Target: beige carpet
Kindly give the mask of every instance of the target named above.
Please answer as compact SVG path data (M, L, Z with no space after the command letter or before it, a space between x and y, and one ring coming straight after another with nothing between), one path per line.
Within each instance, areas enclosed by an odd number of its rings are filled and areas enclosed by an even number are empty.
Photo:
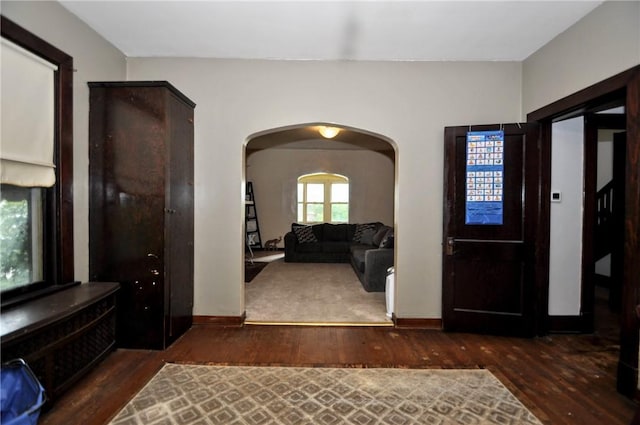
M368 325L392 325L391 321L386 315L385 293L369 293L364 290L350 264L330 263L285 263L282 259L270 263L249 283L245 284L245 299L246 323L276 323Z
M270 367L202 366L167 364L112 421L111 425L157 424L168 425L260 425L273 424L296 425L382 425L437 424L441 425L468 424L486 425L495 424L542 424L493 374L486 370L439 370Z

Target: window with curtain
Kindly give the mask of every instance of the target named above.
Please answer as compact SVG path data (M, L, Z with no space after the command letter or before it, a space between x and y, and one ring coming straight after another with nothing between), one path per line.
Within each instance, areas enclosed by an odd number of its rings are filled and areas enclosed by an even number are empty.
M0 67L1 86L0 133L0 289L3 307L30 294L44 293L39 289L73 283L72 144L72 82L73 58L2 16L0 47L1 62Z
M1 109L0 162L0 277L0 290L3 292L44 280L43 272L44 214L42 206L45 188L55 185L55 167L53 162L54 142L54 73L58 68L2 37L0 49L2 59L1 70L2 100Z
M336 174L324 173L316 173L302 176L298 178L298 197L297 220L300 223L308 223L308 224L325 222L332 223L348 223L349 219L349 181L347 177Z

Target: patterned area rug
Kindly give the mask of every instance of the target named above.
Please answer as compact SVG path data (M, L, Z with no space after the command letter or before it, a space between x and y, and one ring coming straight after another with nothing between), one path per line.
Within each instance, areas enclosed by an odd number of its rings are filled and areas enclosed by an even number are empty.
M541 424L496 377L486 370L443 370L364 368L327 368L202 366L167 364L116 417L111 424L249 425L272 424L299 425L326 425L349 424L358 425L387 424L391 425L414 424Z

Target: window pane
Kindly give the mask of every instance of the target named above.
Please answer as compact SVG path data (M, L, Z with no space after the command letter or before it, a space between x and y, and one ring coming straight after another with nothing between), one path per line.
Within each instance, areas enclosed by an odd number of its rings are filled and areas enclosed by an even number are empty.
M25 188L7 185L2 185L0 193L0 290L4 291L26 285L43 280L42 266L43 262L42 238L42 194L45 189L37 188Z
M304 184L300 183L299 182L297 186L298 188L297 200L300 204L300 202L304 202Z
M306 202L324 202L324 184L309 183L307 186L307 197Z
M349 185L345 183L333 183L331 186L331 202L349 202Z
M307 204L307 213L306 222L320 222L324 221L323 214L324 204Z
M348 214L348 204L331 204L331 222L336 223L336 222L343 223L347 223L349 219Z
M302 203L298 203L297 206L297 222L301 223L304 222L303 209L303 205Z

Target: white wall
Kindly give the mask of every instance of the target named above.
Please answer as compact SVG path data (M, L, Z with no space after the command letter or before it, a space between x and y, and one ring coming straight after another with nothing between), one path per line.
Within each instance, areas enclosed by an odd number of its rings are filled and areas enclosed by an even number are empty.
M73 57L74 63L73 87L74 177L73 181L74 211L74 233L75 279L84 281L88 279L88 163L88 126L89 96L87 81L124 80L126 75L126 65L124 55L56 2L49 1L39 2L16 2L3 0L1 12L6 17Z
M333 122L370 131L389 138L397 144L395 221L396 227L397 283L396 314L402 318L441 318L441 250L443 190L443 130L444 126L517 121L520 116L520 63L439 63L272 61L194 59L140 59L128 59L128 78L133 79L167 79L197 103L195 111L195 230L195 315L238 315L244 312L242 223L243 213L244 155L243 146L250 135L268 129L309 122Z
M526 113L640 63L639 2L607 2L522 63L424 63L247 61L194 59L128 59L126 73L124 56L56 2L2 2L2 14L73 56L78 71L74 76L74 239L76 279L88 279L88 93L86 81L134 79L168 79L196 102L196 223L196 295L195 315L239 315L244 310L241 280L243 251L242 234L245 138L266 129L307 122L336 122L382 134L397 143L395 222L397 235L397 316L403 318L441 318L441 262L443 126L517 121Z
M583 118L580 117L552 124L552 145L551 188L552 192L561 192L561 202L551 202L550 219L549 315L579 315L581 303L582 225L583 211L583 147L584 141Z
M640 58L640 2L607 1L563 33L533 54L523 62L523 110L525 114L544 106L639 64ZM576 259L582 249L573 235L568 241L556 240L564 236L564 229L558 234L558 226L551 225L551 244L557 243L565 248L555 247L556 251L565 256L570 245L576 250L565 266L559 263L551 252L549 300L549 315L577 315L580 311L580 289ZM577 167L582 170L583 162L570 164L582 155L582 145L576 142L575 151L565 153L567 163L561 168ZM561 161L554 150L554 165L559 168ZM564 210L564 205L552 204L552 210ZM560 147L554 135L553 149ZM575 227L577 223L573 222L568 229ZM562 146L570 150L570 143ZM563 196L567 197L567 190L563 190Z
M291 229L291 223L297 221L297 178L304 174L322 172L341 174L349 178L350 190L350 212L349 222L356 223L379 221L389 225L393 224L395 176L393 160L378 152L358 150L326 150L306 149L302 150L282 149L266 149L252 154L247 158L246 181L252 181L255 196L262 241L282 236ZM285 246L283 241L279 247Z
M523 110L525 114L544 106L630 68L640 63L640 1L606 1L580 21L533 54L523 62Z

